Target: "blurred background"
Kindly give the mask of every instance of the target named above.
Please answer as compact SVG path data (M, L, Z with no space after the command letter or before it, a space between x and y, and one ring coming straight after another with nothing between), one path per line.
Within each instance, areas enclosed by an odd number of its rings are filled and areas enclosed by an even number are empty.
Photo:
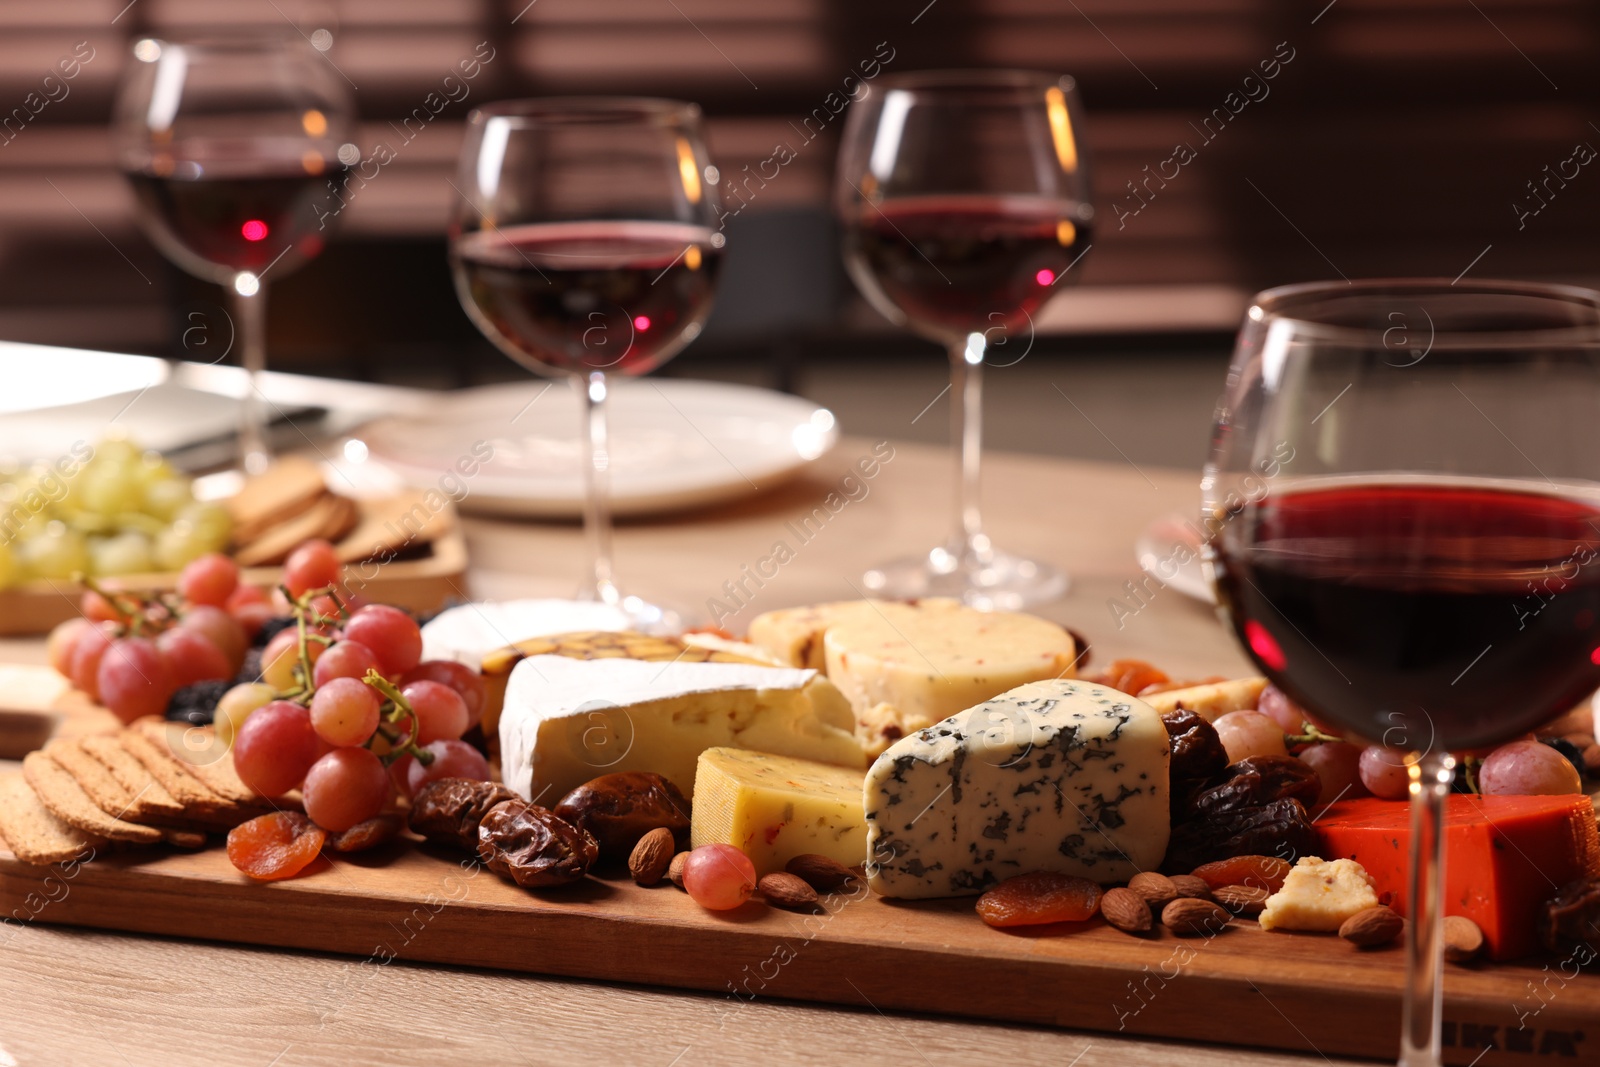
M460 312L445 261L444 224L463 119L476 102L536 94L629 93L683 97L704 105L714 159L745 196L727 203L728 258L716 310L705 334L662 373L778 386L833 407L848 432L942 441L946 400L916 411L947 379L943 355L886 323L857 296L840 265L828 194L847 80L875 60L886 73L938 67L1021 66L1073 73L1083 93L1098 215L1092 248L1043 320L1026 357L989 375L991 447L1192 467L1200 461L1232 334L1249 294L1265 286L1326 277L1471 274L1594 284L1599 279L1600 129L1600 5L1573 0L931 0L364 0L307 4L292 0L8 0L0 4L0 338L183 358L187 310L221 304L220 292L170 266L136 229L130 191L115 171L107 130L114 87L136 39L219 27L303 32L355 90L363 157L387 143L396 157L353 197L325 254L273 286L269 303L269 365L288 371L448 389L521 375ZM490 57L464 99L433 97L461 58ZM39 106L42 79L73 55L82 69ZM781 168L769 162L780 145L794 154Z

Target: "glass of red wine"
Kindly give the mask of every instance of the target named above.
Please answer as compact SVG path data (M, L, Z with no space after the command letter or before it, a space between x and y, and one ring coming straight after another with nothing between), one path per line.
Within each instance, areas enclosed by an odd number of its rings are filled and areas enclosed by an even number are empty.
M1250 306L1219 407L1203 487L1208 559L1223 616L1259 668L1311 714L1361 739L1405 752L1414 811L1401 1065L1431 1067L1440 1061L1444 804L1460 752L1510 741L1577 704L1600 684L1600 349L1600 292L1518 283L1410 280L1298 285L1264 292Z
M1007 70L927 71L883 78L851 107L840 148L834 202L842 225L847 269L865 296L886 318L948 349L951 370L951 432L956 462L955 516L950 540L925 554L874 566L862 579L869 593L899 598L954 596L983 609L1011 609L1057 597L1067 589L1066 574L1044 563L1005 552L992 544L981 519L982 370L986 362L1005 368L1021 360L1032 346L1035 317L1090 246L1089 184L1079 139L1082 121L1073 79L1059 75Z
M592 565L580 595L617 607L640 627L669 630L679 622L674 612L620 592L613 578L608 478L609 456L605 403L610 375L640 376L660 365L697 337L711 308L725 239L718 229L717 173L703 144L701 112L695 104L655 98L538 98L497 103L471 112L461 153L449 255L460 303L478 328L511 359L537 373L567 378L576 389L584 416L580 453L586 482L585 522Z
M281 278L320 252L352 191L348 176L360 153L349 140L354 130L354 107L343 77L301 35L258 35L187 40L139 39L124 77L115 111L114 132L119 162L135 193L140 224L164 256L192 275L227 287L241 359L249 379L241 403L240 445L245 472L260 473L270 461L259 377L265 365L265 286L268 274Z

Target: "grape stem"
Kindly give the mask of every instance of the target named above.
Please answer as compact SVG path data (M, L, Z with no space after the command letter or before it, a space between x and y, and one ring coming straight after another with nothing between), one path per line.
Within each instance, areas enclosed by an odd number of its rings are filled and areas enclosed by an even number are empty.
M1289 734L1284 737L1287 744L1304 744L1334 742L1343 742L1344 738L1323 731L1309 721L1302 721L1302 732L1298 734Z
M314 692L314 673L309 651L310 641L317 641L327 647L334 639L326 635L308 633L308 621L318 625L338 625L348 614L333 585L306 591L298 598L293 596L287 585L280 584L279 588L291 605L291 612L296 622L298 662L294 671L301 684L287 693L285 697L308 705ZM313 608L314 598L325 595L333 601L338 611L338 616L328 616Z
M72 580L86 589L101 596L118 616L118 623L129 635L138 636L143 628L146 621L144 615L148 605L146 601L130 593L115 593L106 589L93 578L82 572L74 572Z
M391 732L380 725L380 731L391 744L391 751L388 756L380 757L386 766L390 766L409 751L424 767L432 763L435 754L427 751L416 744L420 724L414 711L397 686L386 678L374 668L370 668L362 680L384 697L390 706L383 715L391 723L396 724L408 718L410 722L404 744L396 744L398 732Z

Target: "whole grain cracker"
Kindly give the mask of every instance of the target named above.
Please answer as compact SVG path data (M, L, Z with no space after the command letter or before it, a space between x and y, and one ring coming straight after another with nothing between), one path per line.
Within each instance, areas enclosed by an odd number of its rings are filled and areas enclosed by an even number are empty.
M137 759L182 807L184 816L190 818L216 813L229 805L226 801L193 775L163 746L157 746L143 733L137 730L125 730L119 737L120 744L132 756Z
M73 776L41 750L27 754L23 761L23 775L46 808L63 821L85 832L109 839L139 843L152 843L161 840L161 832L155 828L127 821L108 814L95 804Z
M128 791L106 766L87 752L79 742L68 740L53 740L42 751L70 774L94 803L109 815L135 822L144 821L143 814L138 808L136 795Z
M152 820L179 818L186 810L143 764L124 748L118 734L87 736L79 741L83 751L101 763L127 792L139 798L139 804Z
M31 864L45 866L82 859L107 844L104 838L83 831L64 822L47 809L21 773L16 771L0 774L0 837L18 859Z
M266 800L242 781L235 770L231 750L220 741L211 727L200 727L142 719L130 728L141 731L159 750L163 748L173 756L185 770L225 800L256 808L268 808Z

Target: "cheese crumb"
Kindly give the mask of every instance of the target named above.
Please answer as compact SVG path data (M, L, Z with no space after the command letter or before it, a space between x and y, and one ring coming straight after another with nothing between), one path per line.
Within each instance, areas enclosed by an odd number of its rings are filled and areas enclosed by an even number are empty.
M1281 889L1269 897L1258 920L1263 930L1277 929L1334 932L1349 918L1361 911L1379 904L1371 877L1359 863L1350 859L1326 861L1316 857L1304 857L1290 870Z

